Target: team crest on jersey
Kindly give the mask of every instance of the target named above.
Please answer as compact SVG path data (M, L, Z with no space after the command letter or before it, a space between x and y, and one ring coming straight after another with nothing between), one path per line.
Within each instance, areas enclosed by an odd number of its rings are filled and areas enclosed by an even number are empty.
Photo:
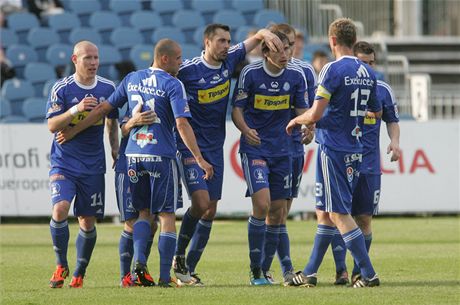
M49 108L48 109L47 113L49 114L61 111L62 110L62 106L54 102L53 102Z
M223 77L227 78L229 73L227 69L222 72Z
M130 182L135 183L139 182L138 181L138 179L136 171L133 169L129 169L127 173L130 180Z
M283 90L285 91L289 91L290 87L290 84L287 82L286 81L283 85Z
M98 102L99 103L101 103L105 101L107 99L104 97L99 97Z
M254 175L255 179L259 182L261 182L265 180L264 177L262 169L258 168L257 167L254 171Z
M148 144L157 144L158 142L154 137L153 133L152 133L148 131L148 127L149 126L145 125L144 126L134 133L131 138L134 141L136 141L136 144L143 148Z
M346 170L348 182L352 182L353 180L354 175L354 171L352 167L347 167Z

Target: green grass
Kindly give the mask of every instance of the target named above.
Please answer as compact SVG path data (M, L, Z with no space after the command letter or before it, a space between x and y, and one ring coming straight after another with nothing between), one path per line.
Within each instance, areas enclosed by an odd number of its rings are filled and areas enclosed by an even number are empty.
M167 304L265 304L456 304L460 304L460 217L436 217L431 218L380 218L374 219L371 257L382 282L381 287L369 289L354 289L332 286L335 271L331 253L327 253L320 270L318 287L312 289L276 286L266 287L249 287L248 282L248 268L247 223L242 221L219 221L214 224L211 239L197 270L206 284L205 288L183 288L177 289L141 288L119 289L118 241L121 230L120 225L102 224L98 226L98 241L88 270L84 288L77 290L48 288L48 281L54 269L54 255L47 225L0 225L0 304ZM303 269L311 250L316 225L314 221L289 222L292 258L296 269ZM149 267L153 277L158 278L158 252L153 248ZM74 238L78 230L74 224L71 228L71 244L69 248L69 261L73 268L75 259ZM273 265L276 279L280 279L279 263L275 261ZM352 262L348 256L348 267Z

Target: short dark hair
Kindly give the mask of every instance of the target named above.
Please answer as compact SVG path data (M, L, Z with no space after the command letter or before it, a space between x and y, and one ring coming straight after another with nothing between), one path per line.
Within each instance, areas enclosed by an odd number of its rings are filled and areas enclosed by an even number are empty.
M357 55L359 53L368 55L373 54L375 55L375 50L373 46L369 43L365 41L360 41L356 43L355 43L353 47L353 51L354 55Z
M279 31L270 31L274 34L282 41L280 42L286 43L286 41L289 45L289 40L286 34L283 33ZM261 50L262 48L262 53L264 54L270 51L269 47L266 45L265 41L262 41Z
M351 48L352 48L356 41L357 37L356 31L356 27L352 20L348 18L339 18L334 21L329 27L328 35L329 37L334 36L337 38L337 44Z
M314 59L322 57L329 58L329 56L325 51L321 50L318 50L313 53L312 60L314 60Z
M272 31L278 31L288 35L291 33L292 33L296 34L296 30L290 25L286 23L281 23L279 24L273 24L268 27L269 30Z
M230 27L227 25L217 23L213 23L206 26L205 31L204 29L203 37L208 39L212 39L217 29L221 29L227 32L230 32Z

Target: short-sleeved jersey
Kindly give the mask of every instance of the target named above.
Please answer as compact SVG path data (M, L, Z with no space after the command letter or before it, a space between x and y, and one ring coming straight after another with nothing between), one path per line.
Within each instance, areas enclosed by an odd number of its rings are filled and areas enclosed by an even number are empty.
M200 151L210 151L222 148L225 140L226 117L231 83L231 77L238 63L245 59L246 52L243 42L229 48L228 57L217 66L214 66L207 63L204 58L204 53L200 56L192 59L184 61L179 70L178 78L182 81L186 89L189 104L193 119L190 122L195 134ZM187 149L179 135L177 133L178 147L179 150Z
M314 69L310 64L306 62L296 58L292 58L291 61L294 65L301 67L304 72L306 79L307 84L308 100L308 108L312 105L314 101L317 82L317 78ZM301 137L300 126L293 129L291 137L292 137L292 148L293 156L298 156L304 154L304 146L301 142ZM295 109L292 109L292 118L297 116Z
M104 119L101 119L92 126L81 132L72 140L62 145L53 140L50 157L51 168L61 168L71 173L76 176L102 174L106 171L104 147L103 144ZM46 118L49 119L64 113L70 108L78 104L81 100L87 96L93 96L100 102L104 101L111 95L115 88L114 83L98 75L93 85L86 86L77 82L74 74L56 82L52 88L47 103L47 109ZM75 116L71 122L70 126L74 126L84 119L89 113L89 111L85 111ZM108 118L118 118L118 111L115 110L109 114Z
M399 118L396 101L394 97L393 92L389 85L382 81L377 80L377 100L382 106L383 113L381 119L379 119L364 117L363 135L362 139L364 147L363 154L363 159L361 167L361 173L379 174L381 173L380 158L380 147L379 142L381 121L388 123L399 122Z
M129 137L129 136L125 137L122 137L121 141L120 142L117 160L115 164L115 168L114 169L116 173L127 173L127 162L125 153ZM127 115L121 118L120 119L120 126L121 126L126 123L129 119L128 115L130 114L128 112Z
M242 134L240 141L240 153L245 153L254 154L267 157L274 157L291 155L291 139L284 130L291 118L291 107L298 108L308 108L308 95L306 89L306 82L304 73L302 69L296 65L289 63L286 68L276 75L269 72L265 65L265 61L261 61L246 66L242 71L238 80L237 87L233 96L233 106L243 108L244 119L248 127L257 131L261 141L261 145L257 146L248 145Z
M329 100L328 105L322 117L316 124L316 142L337 151L350 152L362 152L363 146L361 141L364 116L367 109L377 112L381 110L381 107L377 101L376 96L376 90L377 82L373 70L367 65L354 56L344 56L333 62L326 64L320 72L318 85L315 100L321 99L325 99Z
M181 117L191 117L183 84L177 79L173 77L163 70L156 68L150 68L132 72L124 78L108 101L112 106L120 108L126 103L130 112L152 110L156 113L157 119L153 124L135 127L131 130L126 149L126 156L151 156L153 155L171 158L175 158L177 149L176 143L173 131L175 124L175 119Z

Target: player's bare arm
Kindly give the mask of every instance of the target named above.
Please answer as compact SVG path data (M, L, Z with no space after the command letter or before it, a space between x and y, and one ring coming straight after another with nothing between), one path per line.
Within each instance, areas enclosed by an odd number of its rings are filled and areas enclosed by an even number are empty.
M192 128L189 123L187 118L176 118L176 127L184 143L190 151L195 159L200 168L204 170L205 174L204 179L207 180L211 179L214 175L213 166L206 161L203 157L196 141L196 138Z
M387 123L387 132L390 139L390 143L387 148L387 153L388 155L391 151L392 152L391 159L389 159L393 162L399 160L399 159L401 155L401 150L399 146L400 130L399 124L396 122L389 122L391 123Z
M290 121L286 128L286 131L289 135L292 134L292 130L295 126L300 125L304 125L308 126L313 124L320 120L328 104L329 100L324 98L319 99L315 100L311 108L309 109L301 115L298 116Z
M253 36L245 40L244 43L247 54L248 53L253 50L256 46L260 44L263 39L267 45L272 51L277 52L283 50L283 44L279 38L270 31L267 29L261 29Z
M96 107L98 103L96 98L92 97L93 96L89 96L84 98L76 105L72 107L64 113L48 119L48 127L51 133L55 133L64 129L69 125L74 117L79 113L85 111L89 111Z
M118 157L119 146L118 131L118 124L117 119L107 119L106 122L106 128L108 135L110 145L111 149L111 155L113 160L112 167L113 168L114 168L116 161Z
M232 119L235 125L240 131L244 136L247 143L250 145L256 146L261 144L261 141L256 130L254 129L249 128L244 119L243 113L243 109L240 107L233 107L232 114Z

